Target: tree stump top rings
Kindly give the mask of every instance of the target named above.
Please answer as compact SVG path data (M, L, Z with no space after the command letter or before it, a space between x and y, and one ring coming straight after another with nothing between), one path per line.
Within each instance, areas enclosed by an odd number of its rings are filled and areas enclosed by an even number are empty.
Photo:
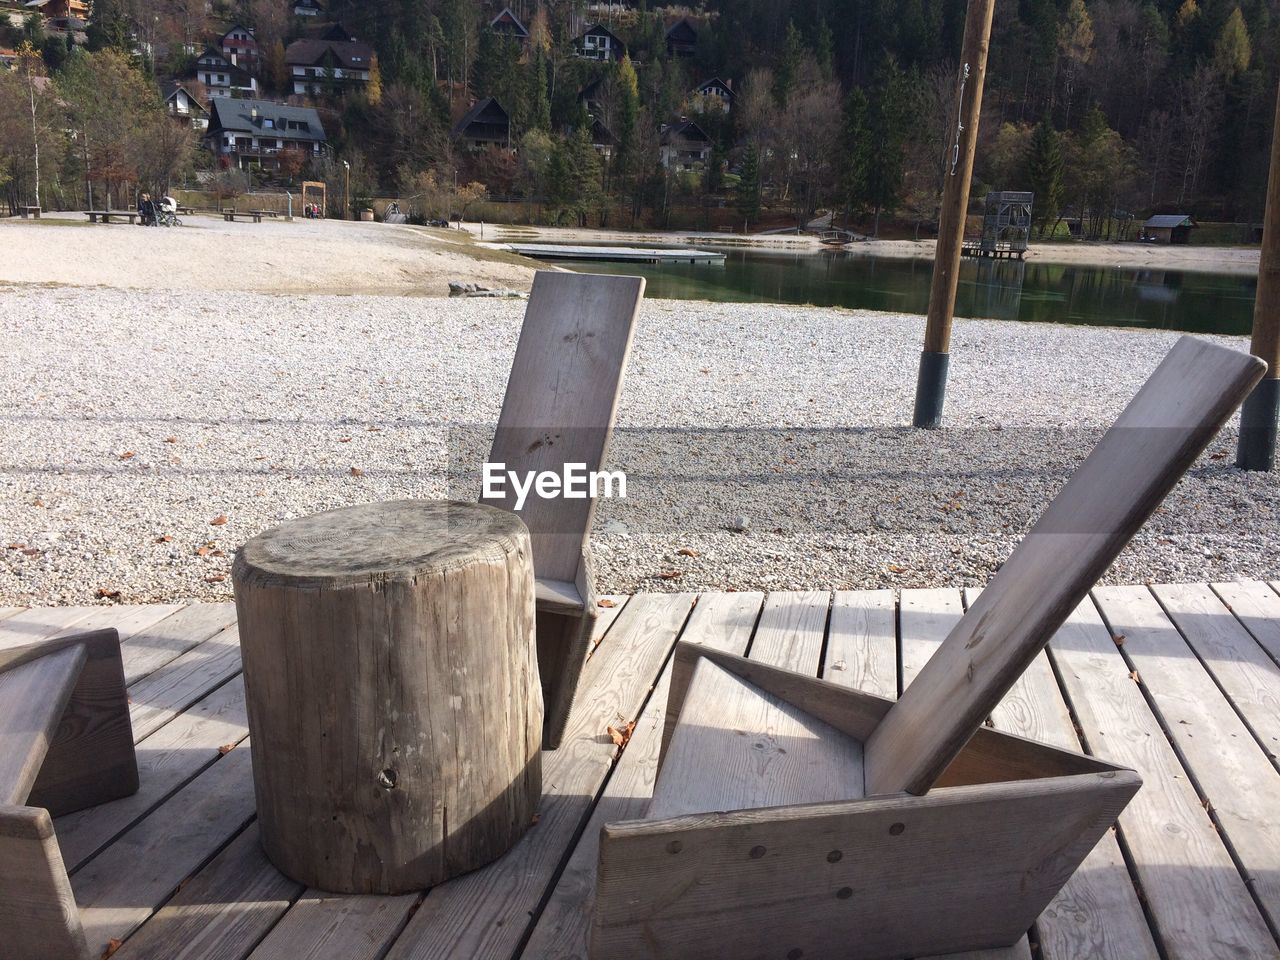
M294 587L310 585L332 587L379 580L412 579L424 574L460 567L480 559L496 559L527 548L528 531L523 522L515 513L475 502L436 500L402 500L350 506L288 521L251 538L239 551L235 561L235 581L259 584L284 583Z

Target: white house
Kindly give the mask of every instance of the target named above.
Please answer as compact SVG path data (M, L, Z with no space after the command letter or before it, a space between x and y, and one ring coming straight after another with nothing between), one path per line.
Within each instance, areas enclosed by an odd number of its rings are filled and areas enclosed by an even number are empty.
M200 131L207 130L209 123L209 110L178 81L166 83L162 90L166 112L174 118L189 120L193 128Z
M256 165L270 169L279 168L281 152L292 149L307 158L322 157L327 149L326 135L316 109L260 100L224 98L210 102L211 114L205 141L212 151L232 165L242 167Z
M712 147L711 140L696 122L682 118L678 123L663 126L660 131L660 161L664 167L681 171L693 170L705 164L710 156Z
M257 79L246 70L234 64L216 48L208 47L196 61L196 77L207 89L210 97L255 96L259 89Z
M600 61L621 60L626 52L625 44L614 34L602 25L597 24L590 27L574 41L577 55L582 58Z
M374 49L364 42L317 39L301 39L291 43L286 52L286 62L290 71L293 93L299 95L319 95L331 92L338 88L367 83L374 57Z

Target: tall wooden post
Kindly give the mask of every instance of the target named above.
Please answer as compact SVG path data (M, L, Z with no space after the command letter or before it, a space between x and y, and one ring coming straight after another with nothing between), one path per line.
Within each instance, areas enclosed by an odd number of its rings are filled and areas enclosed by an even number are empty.
M944 186L924 345L918 376L913 423L917 427L935 428L940 425L945 397L949 359L949 348L963 241L995 0L970 0L966 19L961 59L958 76L958 126L955 132L951 161Z
M1280 96L1278 96L1270 162L1270 166L1252 334L1251 352L1268 363L1268 374L1254 389L1242 408L1236 465L1245 470L1269 471L1274 470L1278 422L1280 418Z

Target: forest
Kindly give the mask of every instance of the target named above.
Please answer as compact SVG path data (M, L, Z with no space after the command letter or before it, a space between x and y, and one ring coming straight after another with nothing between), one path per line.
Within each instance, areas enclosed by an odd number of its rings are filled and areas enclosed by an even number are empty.
M375 74L366 85L313 98L328 134L329 156L291 174L332 180L343 161L350 165L352 205L372 196L423 198L423 211L449 217L465 189L484 192L489 216L586 225L707 226L806 223L824 212L870 233L927 234L933 229L956 121L964 0L706 0L700 6L591 5L575 0L328 0L325 15L376 50ZM1035 191L1037 228L1096 238L1129 237L1134 222L1156 212L1188 213L1202 220L1248 224L1261 218L1277 76L1275 4L1254 0L1001 0L996 3L973 192L978 199L989 189ZM251 25L263 52L262 96L295 102L280 57L304 26L283 0L95 0L83 48L40 33L38 21L10 26L0 44L30 51L0 82L0 169L12 202L33 190L33 153L44 151L41 200L51 206L82 203L94 183L155 187L228 178L191 134L166 134L152 123L160 110L159 83L191 77L195 53L233 21ZM509 143L478 149L460 143L453 128L477 99L495 97L510 117ZM664 153L664 130L692 119L710 145L695 165L674 164ZM626 56L602 61L584 58L578 37L600 23L625 44ZM506 5L528 30L523 43L488 26ZM666 31L683 18L697 31L694 48L672 52ZM693 91L708 78L720 78L733 89L731 108ZM128 119L101 116L120 103L135 111ZM261 183L281 173L249 171Z

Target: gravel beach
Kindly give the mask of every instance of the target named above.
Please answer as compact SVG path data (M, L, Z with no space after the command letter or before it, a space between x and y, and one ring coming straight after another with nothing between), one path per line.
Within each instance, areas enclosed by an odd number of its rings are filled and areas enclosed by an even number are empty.
M246 538L289 517L358 502L405 497L474 496L522 318L523 302L390 296L207 295L203 293L0 284L0 412L4 434L0 535L0 605L229 599L231 554ZM958 320L945 430L908 430L923 318L816 308L652 300L642 310L611 460L628 472L628 498L600 502L593 539L602 591L982 585L1178 335L1172 333ZM1234 425L1224 432L1107 575L1108 582L1274 579L1280 574L1280 477L1234 470Z

